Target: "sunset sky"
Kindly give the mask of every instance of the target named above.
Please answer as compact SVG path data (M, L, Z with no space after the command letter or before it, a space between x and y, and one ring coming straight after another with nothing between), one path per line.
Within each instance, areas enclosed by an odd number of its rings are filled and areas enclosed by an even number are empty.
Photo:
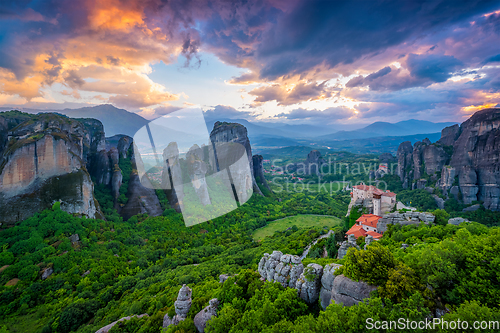
M322 1L295 0L251 1L164 1L158 0L4 1L0 5L0 106L16 108L54 109L73 108L109 103L151 119L185 106L196 105L223 117L324 124L343 123L347 124L414 119L461 122L478 109L500 105L500 1Z

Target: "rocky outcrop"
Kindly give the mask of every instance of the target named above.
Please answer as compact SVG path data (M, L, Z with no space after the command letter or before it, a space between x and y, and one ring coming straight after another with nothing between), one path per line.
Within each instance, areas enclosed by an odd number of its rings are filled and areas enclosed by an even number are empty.
M42 114L33 117L17 126L8 132L8 145L0 157L0 217L0 222L11 224L27 218L37 212L52 206L54 202L59 201L61 209L68 212L91 217L103 217L93 194L93 184L87 170L87 166L96 149L102 148L101 139L94 127L98 127L99 123L86 121L82 122L53 114Z
M194 324L197 329L199 333L204 333L206 326L207 322L213 317L217 315L218 305L219 307L219 302L217 298L216 298L209 300L209 305L199 312L194 318Z
M460 126L457 124L444 128L441 132L441 137L439 141L437 143L441 145L448 146L452 146L458 138L460 134Z
M52 275L54 271L52 267L47 267L49 268L44 269L41 276L41 279L44 280L46 279Z
M298 292L299 297L309 304L313 304L317 302L319 296L321 285L321 280L323 273L323 266L313 263L312 263L307 266L299 277L296 282L296 288Z
M336 276L333 272L343 265L336 264L327 264L323 270L323 274L321 278L320 302L324 311L328 305L331 304L331 300L333 284Z
M163 212L159 200L152 186L145 186L142 184L150 182L146 177L141 181L137 172L133 171L130 177L127 195L128 201L120 211L120 215L125 219L128 219L133 216L139 214L147 214L151 216L160 216Z
M397 174L400 178L403 183L403 188L407 188L409 186L410 180L414 176L412 175L413 155L413 149L412 145L410 141L407 141L400 144L397 151L397 162L398 160Z
M207 185L205 179L205 175L208 170L208 168L204 160L203 152L197 144L191 147L186 155L186 162L188 170L189 175L195 191L198 197L203 205L207 205L211 204L211 200L209 194Z
M414 162L410 163L409 151L411 144L407 142L402 143L398 149L398 174L401 178L404 188L418 188L417 182L421 180L424 171L428 176L431 182L443 190L446 197L452 196L468 205L475 201L483 201L485 209L500 210L500 108L480 110L459 126L453 125L442 130L441 139L434 144L425 141L416 143L412 148L411 158ZM455 185L455 177L458 177L458 185Z
M380 163L385 163L389 164L395 162L397 162L397 160L392 154L388 153L381 153L383 154L379 155L379 159Z
M342 243L338 250L338 259L343 259L345 255L346 255L349 248L355 248L359 250L361 248L357 245L355 236L352 234L351 233L348 237L347 241L342 242Z
M317 150L312 150L308 155L304 164L305 164L305 174L308 175L317 175L321 174L321 166L326 163L325 162L321 155L321 153Z
M252 175L252 182L253 192L258 194L263 195L255 180L253 161L251 147L246 128L242 125L237 123L216 122L213 129L210 134L210 138L215 152L217 155L217 147L221 147L222 144L232 142L241 144L245 148L249 163L250 163L250 168ZM246 182L245 178L240 180L233 176L233 182L239 182L237 181ZM248 199L244 197L240 202L244 202ZM241 186L241 188L245 188L247 186Z
M459 184L463 199L463 204L470 204L476 200L483 201L485 208L493 210L500 210L500 109L485 109L477 112L460 126L460 135L454 144L453 149L454 153L451 159L450 165L456 169L459 177Z
M455 169L450 166L444 166L441 171L441 175L440 179L437 184L438 186L443 192L447 194L450 188L454 185L455 181L455 176L456 174Z
M278 251L274 251L271 255L265 254L259 263L258 270L263 280L279 282L284 286L296 289L299 297L309 304L314 304L319 300L323 309L333 302L338 304L343 303L345 307L357 304L370 296L370 292L376 289L376 286L371 286L362 281L356 282L342 275L335 275L335 271L343 265L336 264L328 264L324 268L320 265L311 263L305 269L297 256L285 255ZM285 266L280 264L289 265L290 269L282 270ZM285 279L278 280L283 276Z
M440 172L445 164L449 162L449 155L445 152L444 148L436 145L427 145L423 151L423 159L425 167L425 172L429 175L433 175L437 172Z
M279 251L275 251L270 255L266 253L261 259L258 266L258 271L263 280L280 282L285 287L290 287L295 288L297 279L298 279L303 271L303 264L298 256L293 256L288 254L284 255Z
M179 323L187 318L187 315L191 306L192 300L191 301L192 290L188 286L184 284L179 291L177 299L174 303L176 315L171 318L166 313L163 320L163 328L166 328L171 325L178 325Z
M316 264L309 264L305 269L299 257L287 254L283 255L280 251L275 251L270 255L266 253L261 259L258 266L258 271L263 280L279 282L285 287L295 288L300 298L309 303L313 303L318 300L321 286L321 280L323 273L323 267Z
M252 159L253 161L253 172L255 179L257 183L258 184L270 190L270 188L265 178L263 166L263 157L260 155L253 155Z
M466 219L461 217L455 217L457 218L452 218L448 220L448 224L457 225L458 225L463 222L470 222Z
M445 200L437 195L435 194L432 195L432 196L434 199L438 208L440 209L444 209L445 207Z
M362 281L357 282L352 280L348 278L343 275L338 275L333 282L332 288L331 299L331 303L342 304L345 306L350 306L355 305L370 297L370 293L375 290L376 290L377 286L372 286Z
M434 222L435 218L433 214L425 212L406 212L404 213L395 212L386 214L379 220L377 224L377 228L378 232L383 233L385 232L390 224L397 224L401 225L418 224L422 223L428 224Z
M1 130L0 141L0 185L2 189L0 196L0 222L13 223L26 218L39 211L50 207L57 201L61 203L61 210L90 217L104 218L94 197L94 184L109 186L115 201L115 207L123 217L128 218L133 215L144 213L154 216L160 215L163 211L154 190L143 187L135 174L131 175L127 193L128 203L124 206L117 203L124 176L119 166L120 158L129 160L132 165L132 170L136 168L134 155L131 149L132 138L122 135L111 138L110 142L106 141L102 124L94 119L72 119L59 115L47 113L34 116L22 117L23 113L19 113L24 122L15 122L17 114L10 115L8 122L0 114L0 127L7 128L7 132ZM6 133L8 144L4 145Z
M143 314L141 315L136 315L128 316L121 318L118 320L102 328L95 332L96 333L107 333L117 324L121 322L129 320L135 317L139 319L145 316L148 317L150 316L147 314Z

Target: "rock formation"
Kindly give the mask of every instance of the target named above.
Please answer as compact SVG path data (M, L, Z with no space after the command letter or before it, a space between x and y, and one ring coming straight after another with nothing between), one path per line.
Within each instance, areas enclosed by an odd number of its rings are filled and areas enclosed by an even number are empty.
M383 233L387 230L387 226L391 224L398 224L402 225L415 224L425 223L426 224L434 222L435 218L433 214L425 212L415 212L410 211L410 212L401 213L397 212L386 214L380 219L378 220L377 227L378 232Z
M460 126L460 135L453 145L453 156L452 154L450 165L456 169L459 179L459 184L463 199L464 204L469 204L476 200L483 201L485 208L493 210L500 210L500 109L485 109L477 112Z
M218 299L214 298L209 301L209 305L199 312L194 318L194 324L197 329L199 333L204 333L206 326L207 322L213 317L217 315L217 311L219 304L219 303Z
M343 265L336 264L328 264L324 268L320 265L312 263L304 268L298 256L284 255L279 251L275 251L270 255L266 253L259 262L258 271L263 280L279 282L285 287L296 288L299 297L309 304L313 304L319 300L322 308L324 309L333 302L338 303L343 303L345 307L359 303L370 296L370 292L376 289L376 286L371 286L362 281L358 282L353 281L343 275L335 275L335 271Z
M135 159L131 150L132 138L124 135L118 135L112 138L111 142L107 142L102 124L96 119L71 119L60 115L48 113L34 116L18 112L10 112L7 118L0 114L0 185L2 189L0 196L0 222L13 223L24 219L39 211L51 207L55 201L61 202L61 210L90 217L104 218L94 197L94 184L109 186L115 201L115 207L122 216L126 218L143 212L153 216L161 215L162 210L154 190L143 187L135 174L131 175L127 194L128 202L124 206L117 203L123 180L123 174L118 164L120 159L129 159L135 169Z
M351 235L348 235L348 239L347 241L343 241L341 245L338 250L338 259L342 259L346 255L349 248L355 248L359 250L361 248L357 245L355 236L353 234L349 234Z
M320 301L323 310L327 309L326 308L331 302L333 283L336 277L335 273L334 275L335 270L342 266L338 264L327 264L323 270L323 274L321 278Z
M410 142L404 142L399 146L397 155L398 161L398 173L403 183L404 188L416 188L421 187L421 179L425 173L427 182L426 186L430 186L429 182L434 183L448 196L452 196L462 200L464 204L468 205L475 201L483 201L485 209L500 210L500 108L478 111L466 121L459 126L453 125L442 130L441 139L434 144L425 141L416 143L412 148ZM412 149L410 157L410 148Z
M250 168L252 175L252 184L253 192L263 195L255 179L253 161L251 147L246 128L242 125L237 123L216 122L213 129L210 134L210 139L216 154L217 154L217 147L222 145L221 144L233 142L241 144L245 148L249 163L250 163ZM233 176L233 182L241 181L245 183L246 179L239 179ZM247 198L243 198L240 202L245 202ZM242 186L240 187L244 188L247 186Z
M184 284L179 291L177 299L174 303L176 315L170 318L167 312L164 317L163 322L163 328L166 328L171 325L178 325L179 323L187 318L187 315L191 306L191 300L192 290L188 286Z
M295 172L299 175L321 175L322 170L321 168L326 162L321 155L321 152L317 150L313 150L308 153L305 161L292 164L287 166L287 172Z
M341 304L341 303L345 306L350 306L355 305L367 298L369 298L372 291L376 290L377 286L372 286L362 281L356 282L348 278L343 275L338 275L333 282L332 286L331 299L331 303Z
M142 184L149 182L147 179L140 180L136 171L133 171L130 176L129 184L127 194L127 203L119 211L121 216L126 220L135 215L140 214L144 214L146 213L151 216L160 216L163 212L160 203L156 194L152 187L153 186L147 187Z
M296 288L298 296L306 302L311 304L314 303L321 297L322 305L330 302L331 287L334 277L333 272L342 265L333 264L327 265L324 268L317 264L310 264L304 268L303 264L298 256L294 256L287 254L283 255L280 251L275 251L270 255L266 253L261 259L258 266L258 271L263 280L278 282L285 287Z
M295 288L297 279L299 278L304 268L299 256L284 255L279 251L275 251L270 255L266 253L261 259L258 266L258 272L264 280L280 282L285 287L290 287Z
M263 162L263 157L260 155L253 155L252 159L253 161L253 172L255 179L257 183L258 184L270 190L270 188L266 180L264 175Z
M469 222L468 220L461 217L455 217L457 218L452 218L448 220L448 224L458 225L462 223L463 222Z
M295 288L297 289L299 297L309 304L314 304L318 300L321 286L321 280L323 273L323 266L313 263L311 263L305 268L299 278L297 279Z
M403 188L407 188L409 185L409 181L413 176L411 171L412 167L413 159L413 149L412 145L410 141L405 141L399 145L397 152L397 156L398 164L397 173L403 183Z
M61 209L68 212L87 216L91 218L102 217L99 206L93 195L94 186L89 175L87 166L96 150L104 147L103 138L100 131L95 129L103 126L97 121L79 121L53 114L43 114L34 116L8 131L8 141L0 158L0 222L11 224L27 218L37 212L50 207L57 201L61 202Z
M41 279L44 280L51 276L52 275L54 271L52 267L47 267L49 268L45 268L42 272Z
M458 138L460 133L460 126L457 124L444 128L441 132L441 137L438 143L445 146L452 146Z

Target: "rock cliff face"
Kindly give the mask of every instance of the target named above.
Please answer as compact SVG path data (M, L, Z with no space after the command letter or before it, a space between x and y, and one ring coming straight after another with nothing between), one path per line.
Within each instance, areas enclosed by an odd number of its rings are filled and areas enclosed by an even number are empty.
M8 131L7 142L0 157L0 220L10 224L25 219L39 211L52 206L54 202L61 201L61 208L67 212L85 215L92 218L102 216L98 204L93 195L93 185L87 167L91 162L91 156L98 149L103 146L103 138L100 134L99 122L83 120L79 121L52 114L42 114L31 118ZM4 128L6 122L2 121Z
M124 176L119 166L119 158L131 160L132 169L136 169L133 152L130 148L132 144L132 138L122 135L113 137L112 143L107 144L102 124L96 119L73 119L59 115L47 113L34 116L15 111L0 116L0 222L11 223L25 219L38 211L51 207L55 201L61 201L61 209L70 213L85 215L92 218L104 218L94 197L94 184L109 186L115 201L115 207L121 215L127 219L135 214L146 213L152 216L160 215L162 211L155 191L141 185L136 173L132 172L127 193L127 204L121 206L117 201Z
M325 310L328 305L331 304L332 293L333 283L336 277L334 273L336 269L342 266L338 264L329 264L324 267L323 272L321 279L320 299L321 307Z
M148 180L144 179L142 183L136 171L131 172L127 194L127 202L119 211L122 217L127 220L131 217L138 214L147 214L150 216L160 216L163 212L159 200L155 192L152 188L152 186L146 187L142 184Z
M258 272L264 280L280 282L285 287L295 288L297 281L304 269L304 267L299 257L290 255L284 255L279 251L275 251L270 255L266 253L261 259L258 266Z
M323 309L333 302L338 303L343 303L345 307L359 303L370 296L370 292L376 289L377 287L369 285L362 281L358 282L353 281L342 275L335 275L335 271L343 265L336 264L328 264L324 268L320 265L312 263L304 267L298 256L284 255L279 251L275 251L270 255L266 253L261 259L258 266L258 271L263 280L272 281L281 283L284 287L295 288L299 297L309 304L314 304L319 300Z
M469 204L476 200L483 201L486 209L497 210L500 208L499 196L500 198L500 109L488 109L477 112L460 126L460 135L453 145L453 156L452 154L450 165L456 169L459 179L459 184L463 197L464 204Z
M266 180L264 175L263 162L263 157L260 155L254 155L252 158L253 168L253 172L256 182L260 185L265 187L270 190L270 188Z
M247 133L247 129L242 125L235 123L220 122L216 122L212 131L210 134L210 139L214 146L214 150L217 151L217 145L223 143L228 143L233 142L241 144L245 148L248 159L250 164L250 168L252 175L252 183L253 191L258 194L263 195L260 189L257 185L255 178L253 161L251 148L249 139ZM233 181L236 181L233 177Z
M354 248L359 249L361 248L357 245L355 236L351 234L352 235L348 235L348 239L347 241L343 241L338 251L338 259L343 259L345 255L346 255L349 248Z
M403 182L403 187L418 188L434 183L447 195L462 199L464 204L471 204L474 200L483 201L485 208L493 210L500 210L500 108L478 111L466 121L459 126L453 125L442 130L441 139L433 145L428 142L418 142L412 148L410 142L404 142L399 146L397 155L398 161L398 174ZM455 179L458 176L458 185Z
M307 266L299 277L296 282L296 288L298 292L299 297L309 304L313 304L316 303L319 297L321 285L321 280L323 273L323 266L313 263L312 263Z
M409 179L412 179L413 175L412 170L411 172L413 160L413 149L412 145L410 141L407 141L400 144L397 151L397 156L398 164L397 173L403 183L403 187L406 188L408 187Z
M432 223L435 219L434 215L430 213L420 212L406 212L404 213L394 212L385 215L378 221L377 226L378 232L384 233L387 229L390 224L408 225L409 224L419 224L422 222L426 224Z
M357 304L365 299L370 297L370 293L378 287L369 285L362 281L357 282L352 280L348 278L343 275L338 275L335 279L332 286L332 292L331 303L341 304L341 303L345 306L351 306Z
M93 177L97 184L103 184L110 187L114 202L114 206L122 217L126 220L135 215L140 214L147 214L150 216L159 216L163 212L157 196L151 186L144 186L143 183L148 183L147 177L141 182L137 173L136 159L132 148L133 139L125 135L117 135L107 139L105 144L100 152L91 168ZM127 202L123 204L118 203L119 192L125 177L129 177L128 186L126 193ZM132 168L132 172L125 176L119 166L120 159L130 161Z
M209 305L199 312L194 318L194 324L197 329L199 333L204 333L208 321L213 317L217 315L218 305L219 307L219 302L217 298L216 298L209 300Z
M317 150L312 150L308 155L305 162L305 173L308 175L316 175L321 174L321 167L325 162L321 155L321 153Z

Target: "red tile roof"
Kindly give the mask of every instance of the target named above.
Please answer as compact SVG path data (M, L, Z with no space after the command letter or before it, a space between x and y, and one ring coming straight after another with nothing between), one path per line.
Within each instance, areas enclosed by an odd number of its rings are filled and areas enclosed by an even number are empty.
M377 215L371 214L364 214L359 218L355 221L370 227L377 228L377 226L378 220L382 217Z
M375 239L380 239L383 235L373 231L368 231L367 230L366 235L370 235Z
M362 227L361 225L355 225L349 229L346 233L346 235L348 235L352 234L357 238L361 236L366 236L366 232Z

